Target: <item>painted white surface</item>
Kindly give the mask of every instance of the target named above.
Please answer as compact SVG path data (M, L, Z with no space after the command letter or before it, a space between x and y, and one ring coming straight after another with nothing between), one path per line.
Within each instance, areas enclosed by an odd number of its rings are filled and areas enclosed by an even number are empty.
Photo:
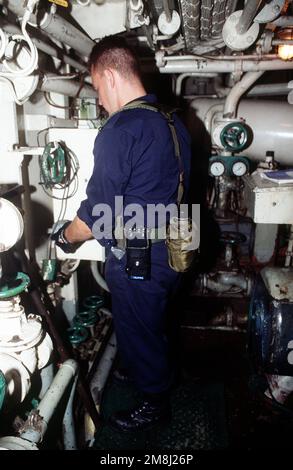
M50 129L48 137L49 141L62 141L74 152L78 159L80 167L78 173L78 188L76 194L67 200L67 204L63 219L66 220L73 220L82 200L86 199L86 187L92 173L94 162L93 151L94 143L97 133L97 129L85 129ZM85 242L74 254L65 254L61 249L57 248L57 255L59 259L75 259L105 261L104 248L94 239ZM54 221L57 222L61 209L61 201L53 198L53 205ZM60 190L54 193L60 197Z

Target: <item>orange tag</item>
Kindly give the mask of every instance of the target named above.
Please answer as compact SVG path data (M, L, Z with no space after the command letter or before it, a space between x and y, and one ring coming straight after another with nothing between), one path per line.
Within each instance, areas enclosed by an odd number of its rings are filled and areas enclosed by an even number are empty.
M48 0L52 3L54 3L60 6L67 8L68 6L68 2L65 0Z

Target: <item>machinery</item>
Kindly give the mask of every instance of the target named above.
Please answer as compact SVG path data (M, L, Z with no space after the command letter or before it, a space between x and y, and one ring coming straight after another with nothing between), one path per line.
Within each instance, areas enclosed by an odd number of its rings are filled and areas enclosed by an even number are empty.
M93 165L92 152L95 138L107 117L97 103L97 97L87 70L87 60L93 45L103 37L112 34L121 35L138 50L143 72L162 100L169 99L186 110L182 115L188 126L195 149L192 188L203 186L200 198L197 193L191 203L205 203L218 231L219 249L210 263L206 263L202 247L203 265L192 277L192 293L203 307L207 320L194 326L199 329L249 333L248 350L257 373L266 377L265 397L283 405L293 392L292 254L293 238L293 184L289 181L281 183L276 172L293 168L293 3L285 0L256 1L216 0L49 0L0 0L0 255L2 262L0 266L0 448L40 448L50 421L62 396L67 396L64 418L63 448L70 449L92 445L102 393L115 356L116 342L109 309L109 290L103 276L105 253L98 241L93 239L83 244L74 255L66 255L50 241L49 235L63 221L73 218L85 193ZM76 442L71 416L76 389L86 405L80 414L85 437L82 444ZM1 429L1 413L7 413L12 422L9 432ZM15 420L23 410L30 417L17 428ZM68 355L58 333L60 326L67 339ZM55 311L64 313L63 324L56 326ZM86 375L82 380L78 363L86 364ZM37 401L35 409L28 403L31 394ZM54 395L54 403L48 402L48 389ZM269 179L268 172L275 172L275 182ZM84 384L78 389L77 378ZM202 232L202 239L210 239Z
M1 370L7 385L6 391L8 406L12 406L19 401L23 401L28 393L31 386L31 378L48 364L53 348L50 337L44 330L39 316L32 314L26 314L24 308L20 303L20 294L29 286L29 277L23 273L17 273L11 278L6 278L2 271L1 281L0 308L1 312L0 321L1 326L0 353ZM18 210L8 201L1 197L0 202L1 221L3 225L6 220L6 225L1 234L1 253L11 248L21 237L23 230L22 218Z

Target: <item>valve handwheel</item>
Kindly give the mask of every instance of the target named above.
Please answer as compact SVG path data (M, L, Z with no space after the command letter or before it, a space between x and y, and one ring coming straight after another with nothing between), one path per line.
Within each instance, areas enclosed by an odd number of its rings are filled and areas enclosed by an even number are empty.
M14 275L8 276L3 276L0 281L0 300L5 300L12 297L16 296L26 290L30 283L29 276L23 273L19 272Z
M220 136L221 143L225 149L234 152L238 152L242 150L247 146L248 136L248 130L246 126L239 122L233 122L235 123L230 123L225 126L222 130Z

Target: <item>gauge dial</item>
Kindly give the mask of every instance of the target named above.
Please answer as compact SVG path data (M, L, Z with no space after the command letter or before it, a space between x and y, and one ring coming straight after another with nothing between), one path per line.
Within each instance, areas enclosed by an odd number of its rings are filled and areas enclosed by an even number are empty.
M246 174L248 169L247 170L247 165L242 161L236 161L232 166L232 171L233 175L240 177L245 175Z
M225 167L223 163L220 161L215 161L211 163L210 167L210 171L211 175L215 177L223 175L225 171Z

